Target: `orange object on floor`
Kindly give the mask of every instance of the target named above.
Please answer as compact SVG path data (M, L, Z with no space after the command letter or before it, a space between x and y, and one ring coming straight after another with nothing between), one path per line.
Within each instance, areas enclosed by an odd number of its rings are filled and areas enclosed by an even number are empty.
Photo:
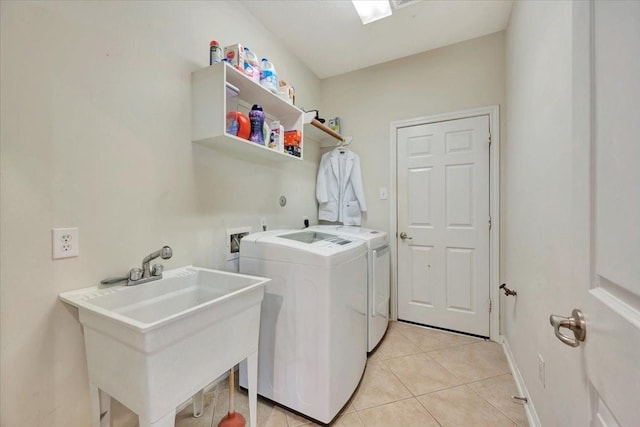
M227 415L219 422L218 427L245 427L246 423L245 419L242 414L235 412L234 407L234 391L235 383L234 376L235 378L234 368L231 368L229 376L229 411Z

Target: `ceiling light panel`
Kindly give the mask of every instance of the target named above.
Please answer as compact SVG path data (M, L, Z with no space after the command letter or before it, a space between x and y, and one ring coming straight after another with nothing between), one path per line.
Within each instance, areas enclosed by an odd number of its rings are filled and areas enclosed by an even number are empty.
M388 0L351 0L364 26L365 25L391 15L392 13L391 7Z

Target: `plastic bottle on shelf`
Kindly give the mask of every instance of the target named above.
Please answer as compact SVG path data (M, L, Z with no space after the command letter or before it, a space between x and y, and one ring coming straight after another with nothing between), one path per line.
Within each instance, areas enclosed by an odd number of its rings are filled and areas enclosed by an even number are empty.
M222 51L217 40L212 40L210 43L210 65L213 65L214 63L221 62L222 60Z
M285 152L284 151L284 128L279 121L273 121L270 125L270 129L271 129L269 142L268 147L273 149L281 153Z
M260 74L261 76L260 65L257 55L252 51L246 47L244 48L245 54L244 69L244 73L255 81L260 83Z
M258 144L263 145L265 144L263 134L264 127L265 115L261 106L256 104L255 103L249 113L249 117L251 128L249 139L251 141Z
M260 84L264 87L268 89L272 92L276 94L278 93L278 80L275 68L273 64L266 58L262 58L261 65L260 80Z
M240 112L236 111L232 111L227 114L226 121L226 127L227 125L226 133L236 136L243 139L249 139L250 133L250 119L245 115Z
M270 132L270 127L266 120L263 123L263 141L265 146L269 146L268 145L270 141L270 136L271 130Z

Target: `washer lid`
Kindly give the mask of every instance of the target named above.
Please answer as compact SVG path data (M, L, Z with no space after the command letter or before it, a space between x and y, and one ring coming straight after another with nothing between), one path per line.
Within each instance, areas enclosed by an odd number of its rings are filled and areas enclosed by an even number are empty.
M384 231L365 228L354 226L332 225L316 225L308 228L316 231L334 234L366 241L367 245L371 248L377 248L385 245L389 243L388 233Z
M304 231L281 235L278 237L304 243L316 245L318 247L332 247L335 245L339 245L343 246L352 242L352 238L351 240L336 235L319 232L312 230L306 230Z
M363 241L341 236L319 232L312 230L307 229L303 230L276 230L251 234L241 239L240 258L252 258L286 262L290 263L319 265L327 267L343 263L366 253L367 248Z

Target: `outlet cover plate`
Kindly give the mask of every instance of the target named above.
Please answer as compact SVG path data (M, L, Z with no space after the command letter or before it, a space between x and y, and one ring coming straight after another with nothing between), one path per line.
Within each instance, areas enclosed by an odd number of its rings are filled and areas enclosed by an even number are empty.
M52 255L53 259L60 259L74 257L78 257L80 248L79 243L79 232L78 228L54 228L52 231Z

